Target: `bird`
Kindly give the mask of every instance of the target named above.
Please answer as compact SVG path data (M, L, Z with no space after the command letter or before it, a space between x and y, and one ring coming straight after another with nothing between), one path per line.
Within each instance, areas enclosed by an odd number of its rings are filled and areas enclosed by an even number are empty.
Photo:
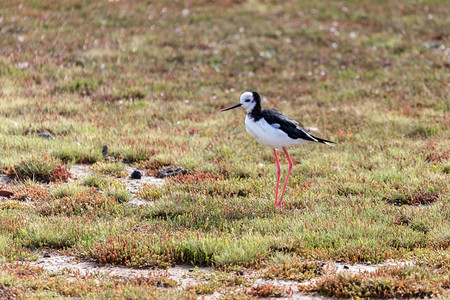
M251 92L247 91L240 96L240 100L238 104L222 110L223 112L237 108L242 106L246 111L245 126L247 131L256 141L265 146L273 148L277 169L277 180L275 194L275 207L282 207L283 198L290 174L293 167L293 163L285 147L304 144L310 142L322 143L330 146L334 146L335 142L316 137L312 135L306 130L296 121L275 109L262 109L261 104L261 97L259 93L254 91ZM279 200L278 201L279 186L281 173L281 169L277 152L282 149L288 160L289 166L286 178Z

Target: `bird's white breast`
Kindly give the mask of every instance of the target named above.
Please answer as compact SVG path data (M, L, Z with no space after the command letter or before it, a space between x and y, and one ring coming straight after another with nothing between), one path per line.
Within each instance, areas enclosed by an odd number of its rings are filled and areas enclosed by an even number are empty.
M286 133L279 129L280 125L278 124L273 124L273 126L266 122L264 117L257 121L255 121L247 115L245 121L246 131L252 136L260 143L266 146L273 148L279 149L297 144L307 143L307 141L300 139L293 139L289 137Z

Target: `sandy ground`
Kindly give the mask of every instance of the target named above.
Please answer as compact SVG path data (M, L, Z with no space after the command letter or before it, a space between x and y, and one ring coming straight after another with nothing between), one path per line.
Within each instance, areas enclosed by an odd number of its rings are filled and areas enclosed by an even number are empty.
M143 175L147 172L144 170L136 169L129 165L126 166L127 177L122 178L118 179L125 184L126 188L132 195L131 200L127 204L131 207L136 207L141 206L152 205L152 202L145 199L141 199L136 195L140 187L144 185L149 184L160 186L164 184L164 179ZM71 180L74 181L79 180L85 177L93 174L88 165L76 164L69 169L72 176ZM133 179L130 177L131 173L136 170L139 171L143 174L141 179Z
M205 281L201 275L209 274L215 270L211 267L194 267L190 265L181 265L170 268L166 270L162 269L137 269L120 266L102 265L94 262L84 261L80 260L73 256L65 256L57 254L52 254L48 257L41 257L37 260L28 264L40 267L50 272L57 274L64 271L75 272L81 274L97 274L111 277L126 278L139 277L166 276L171 279L177 281L180 289L195 285ZM291 291L289 297L279 299L303 299L307 300L322 299L332 299L326 297L304 293L299 291L297 286L311 283L314 279L301 282L284 280L268 279L260 278L257 271L249 270L246 269L243 276L253 282L253 286L269 284ZM330 262L325 265L325 272L351 272L355 273L362 272L373 272L384 266L393 265L401 265L414 264L410 261L400 262L396 262L392 261L376 265L374 264L354 264L336 263ZM205 296L204 299L217 299L224 293L216 292L214 294Z
M147 171L134 168L128 164L126 167L127 176L123 178L117 178L125 184L126 189L130 192L131 196L131 200L127 203L130 207L134 207L152 205L152 202L138 197L137 194L141 186L148 184L159 186L164 185L164 179L158 178L151 176L144 175ZM72 182L79 180L87 176L94 174L89 165L75 164L69 170L72 177L68 180ZM10 178L5 175L0 173L0 188L8 190L8 186L12 186L18 184L15 180ZM143 174L141 179L133 179L130 177L131 173L136 170L139 171ZM0 202L12 201L5 197L0 197ZM32 206L33 206L33 203L26 203Z

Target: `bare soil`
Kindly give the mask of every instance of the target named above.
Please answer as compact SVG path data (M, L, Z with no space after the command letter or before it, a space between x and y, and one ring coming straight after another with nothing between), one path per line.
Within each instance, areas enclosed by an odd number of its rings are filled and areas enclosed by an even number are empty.
M83 275L92 274L97 274L112 277L124 278L143 277L165 276L179 283L178 289L183 289L204 282L205 275L212 273L216 270L211 267L194 267L190 265L179 265L165 269L138 269L121 266L103 265L93 262L81 260L73 256L66 256L58 254L51 254L50 257L41 257L37 260L28 264L40 267L50 272L57 274L65 271L78 273ZM318 279L306 280L300 283L296 281L260 278L258 270L246 269L243 276L250 280L254 286L269 284L289 291L289 299L301 299L309 300L320 299L332 299L320 295L304 293L299 291L298 285L306 285ZM376 272L380 267L398 265L409 265L414 263L410 261L403 261L401 262L389 261L381 264L350 264L330 262L326 263L325 268L325 274L332 272L350 272L354 273L365 272ZM222 294L220 291L204 297L204 299L218 299Z

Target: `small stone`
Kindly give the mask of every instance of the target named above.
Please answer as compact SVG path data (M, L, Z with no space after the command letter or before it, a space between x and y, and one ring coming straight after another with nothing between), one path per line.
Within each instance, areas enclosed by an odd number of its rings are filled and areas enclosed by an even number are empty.
M158 170L158 175L161 179L162 178L179 175L179 174L183 174L183 175L187 173L187 170L181 167L168 167Z
M45 253L43 257L46 258L50 258L51 257L50 254L46 253Z
M45 130L39 130L37 134L41 137L47 139L53 140L55 139L53 135L49 132Z
M102 148L102 154L105 159L108 153L108 147L107 145L103 145Z
M349 269L349 266L345 265L344 266L343 268L345 269Z
M134 179L141 179L142 177L142 173L140 171L136 170L131 173L131 178Z
M241 276L245 275L243 274L245 273L241 270L237 270L236 273L236 275Z

